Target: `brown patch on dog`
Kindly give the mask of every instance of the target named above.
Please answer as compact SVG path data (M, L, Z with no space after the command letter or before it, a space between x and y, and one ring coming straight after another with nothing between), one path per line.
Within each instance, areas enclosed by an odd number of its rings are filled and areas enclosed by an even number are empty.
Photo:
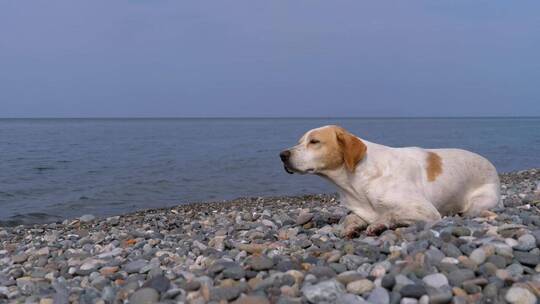
M343 155L344 163L346 167L350 172L354 172L357 164L365 157L367 150L367 146L359 139L355 136L345 130L345 129L338 127L337 132L337 136Z
M436 179L442 172L442 161L441 157L437 154L433 152L428 152L427 163L427 167L426 169L428 181L432 182L436 180Z

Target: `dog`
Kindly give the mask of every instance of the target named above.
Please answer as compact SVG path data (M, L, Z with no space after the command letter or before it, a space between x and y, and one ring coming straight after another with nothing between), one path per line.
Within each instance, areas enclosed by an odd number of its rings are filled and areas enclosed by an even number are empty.
M387 229L414 224L419 221L434 222L448 215L459 215L476 216L486 210L500 205L500 183L496 168L485 158L477 154L461 149L425 149L417 147L394 148L370 142L355 136L340 126L330 125L310 130L302 136L297 145L281 152L280 157L287 173L314 174L324 177L337 186L341 201L357 218L352 220L355 224L344 234L350 236L365 228L368 235L376 235Z

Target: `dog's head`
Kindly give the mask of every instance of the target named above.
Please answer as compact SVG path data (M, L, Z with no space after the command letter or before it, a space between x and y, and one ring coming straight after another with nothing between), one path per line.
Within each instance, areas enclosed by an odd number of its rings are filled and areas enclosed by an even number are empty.
M303 174L310 173L319 174L323 175L327 172L345 167L350 172L354 172L356 166L365 156L367 148L365 144L358 138L339 126L331 125L311 130L304 134L297 145L280 153L280 157L283 162L285 170L290 174L297 173Z

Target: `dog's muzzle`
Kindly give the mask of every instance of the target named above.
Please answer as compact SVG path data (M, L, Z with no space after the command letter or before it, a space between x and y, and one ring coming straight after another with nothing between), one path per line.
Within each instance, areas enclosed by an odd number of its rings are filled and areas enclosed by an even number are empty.
M279 153L281 161L282 160L284 166L284 170L288 173L291 174L295 173L289 168L289 160L291 153L289 150L285 150Z

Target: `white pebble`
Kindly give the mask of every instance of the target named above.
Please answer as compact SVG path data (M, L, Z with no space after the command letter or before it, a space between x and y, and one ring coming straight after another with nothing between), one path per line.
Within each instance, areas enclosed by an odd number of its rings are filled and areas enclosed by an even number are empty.
M481 248L477 248L472 251L469 257L476 265L479 265L485 262L486 258L486 256L485 251Z
M400 302L400 304L417 304L418 302L418 300L413 298L402 298Z
M505 298L508 302L512 303L521 304L532 304L536 303L536 296L527 289L526 288L518 287L511 287L506 294Z
M518 245L518 241L517 241L514 239L510 238L506 238L505 241L505 243L509 246L513 248L514 247Z
M445 257L440 261L443 263L454 264L458 264L459 262L459 260L455 258L451 257Z

